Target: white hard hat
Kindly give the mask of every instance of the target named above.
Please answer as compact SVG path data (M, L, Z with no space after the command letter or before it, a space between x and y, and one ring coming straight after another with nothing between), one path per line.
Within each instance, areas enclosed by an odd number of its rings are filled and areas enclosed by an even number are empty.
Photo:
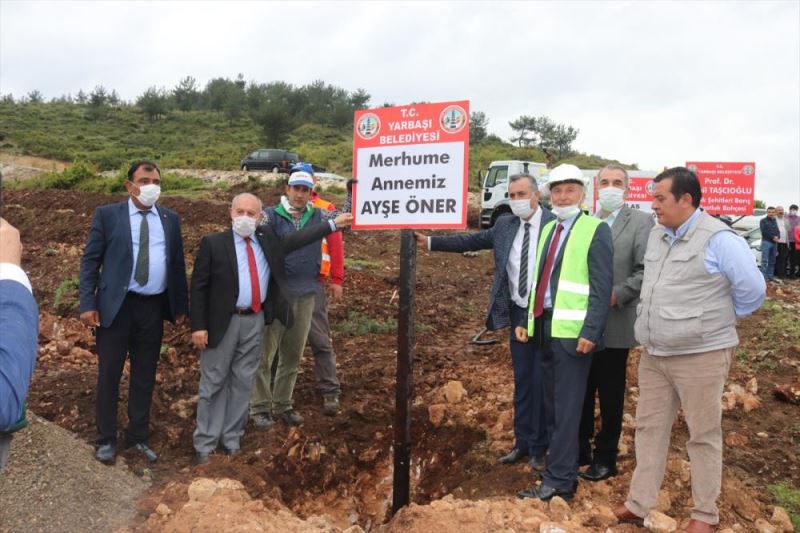
M547 177L547 181L540 187L540 191L543 193L549 194L551 186L559 183L570 182L577 182L586 187L588 186L588 180L583 176L583 172L576 166L571 164L561 164L550 171Z

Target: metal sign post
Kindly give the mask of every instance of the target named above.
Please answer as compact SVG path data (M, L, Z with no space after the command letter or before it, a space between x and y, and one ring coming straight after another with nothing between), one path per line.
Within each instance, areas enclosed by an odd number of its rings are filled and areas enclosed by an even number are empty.
M415 340L414 330L415 320L416 247L413 229L464 229L467 224L469 145L469 101L451 101L355 111L353 154L354 176L360 184L353 189L353 230L401 230L397 364L396 375L396 409L394 421L394 462L392 514L410 503L411 409L413 394L412 371Z
M392 515L409 503L410 488L411 416L411 404L413 396L413 381L412 366L415 349L415 296L416 274L416 243L413 230L401 230L399 293L398 340L396 378L396 405L394 427L394 464Z

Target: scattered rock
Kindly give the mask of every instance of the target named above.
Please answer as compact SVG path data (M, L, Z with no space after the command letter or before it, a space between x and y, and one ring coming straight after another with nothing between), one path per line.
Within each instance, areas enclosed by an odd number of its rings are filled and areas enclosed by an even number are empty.
M448 381L443 388L444 396L447 402L451 404L455 404L459 403L467 396L467 392L461 381Z
M758 518L754 523L755 530L759 533L779 533L778 529L773 525L767 521L762 518Z
M539 533L568 533L570 532L559 524L554 522L542 522L539 527Z
M206 478L201 478L192 482L188 489L188 494L191 502L192 501L204 502L210 500L217 488L217 484L213 480Z
M434 427L439 427L444 419L445 414L446 406L442 404L434 404L428 406L428 412L429 420Z
M677 530L677 522L672 518L658 511L652 511L645 517L644 526L649 529L653 533L671 533Z
M729 431L725 437L725 442L726 446L733 447L742 447L746 446L749 442L749 438L745 435L738 433L734 431Z
M775 385L774 395L776 399L793 404L800 404L800 383L794 384Z
M794 532L795 530L792 522L787 512L784 508L779 506L775 506L771 518L771 523L772 523L779 527L785 532Z
M570 519L571 509L568 503L564 499L559 496L555 496L550 500L549 505L549 510L551 514L554 518L565 521Z
M745 412L749 412L760 407L762 402L754 395L750 393L746 393L739 398L739 400L742 404L743 408Z
M723 393L722 398L722 409L726 411L731 410L735 408L737 403L737 395L729 391Z
M758 393L758 383L756 377L754 377L749 380L748 381L745 386L746 391L754 395Z
M760 504L751 496L746 488L740 480L728 476L723 482L723 493L725 498L737 514L746 519L752 521L756 520L761 514Z
M155 510L158 515L165 516L171 515L172 511L168 506L163 503L159 503Z
M590 511L590 515L585 525L600 528L606 528L617 524L618 521L611 508L607 506L601 505Z

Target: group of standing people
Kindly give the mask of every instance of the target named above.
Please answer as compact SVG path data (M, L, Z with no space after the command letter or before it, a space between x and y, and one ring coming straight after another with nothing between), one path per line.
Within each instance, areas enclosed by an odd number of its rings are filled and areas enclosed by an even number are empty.
M335 371L335 356L331 349L322 281L335 271L333 295L341 295L343 251L340 229L350 223L350 214L339 214L331 205L320 211L309 201L315 180L304 166L290 176L281 205L264 211L260 198L247 192L234 197L230 207L231 229L203 237L193 266L190 303L179 218L176 212L158 204L162 174L153 161L137 161L130 166L125 186L131 196L127 201L99 207L95 212L81 262L79 286L81 321L94 328L99 361L96 407L98 437L97 460L112 464L117 454L117 413L119 386L126 358L130 357L128 424L124 432L124 447L137 449L150 461L157 461L157 455L148 445L150 408L165 320L182 325L190 319L193 345L201 350L197 426L193 438L197 463L203 463L218 448L230 455L238 453L250 409L259 400L264 419L273 415L292 425L302 422L291 402L300 357L309 331L317 297L321 292L319 314L328 341L315 337L315 355L319 353L326 414L337 414L339 386ZM256 376L270 388L271 364L277 353L278 367L274 383L281 396L261 398L254 390ZM337 254L328 254L328 270L322 273L323 245L327 251L338 242ZM339 261L336 267L329 265L333 256Z
M591 482L617 475L617 448L621 432L628 351L637 344L644 347L639 366L639 398L636 417L636 467L626 502L613 511L620 521L641 524L649 511L655 508L665 469L673 419L682 407L691 434L687 446L691 466L694 503L687 532L712 532L719 520L716 502L720 490L722 457L721 396L733 353L737 345L736 318L755 312L765 299L765 283L746 242L726 225L699 209L702 194L698 177L683 166L665 170L654 179L653 206L658 225L649 216L624 204L630 186L625 168L609 164L596 175L600 211L594 217L581 212L588 183L579 168L565 164L552 169L543 187L528 173L509 176L508 197L513 216L501 216L492 228L472 234L428 237L417 233L418 245L433 251L493 250L496 269L486 325L491 331L510 326L510 349L514 380L514 447L498 460L505 465L526 459L542 482L519 492L518 497L548 500L557 495L570 500L575 494L579 477ZM595 395L600 401L600 430L595 433ZM550 210L539 205L540 195L549 196Z
M761 234L761 251L762 255L761 264L762 273L767 281L772 281L776 278L782 279L795 278L800 278L800 215L798 215L798 205L792 204L789 208L789 214L785 215L784 206L768 207L766 215L759 223L759 227Z

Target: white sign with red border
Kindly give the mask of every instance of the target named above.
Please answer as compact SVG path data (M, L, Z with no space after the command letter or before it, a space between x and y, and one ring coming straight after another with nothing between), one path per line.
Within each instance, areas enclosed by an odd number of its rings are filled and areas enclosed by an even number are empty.
M424 229L439 228L462 229L466 227L467 214L469 127L469 101L451 102L380 108L356 112L354 123L354 176L359 181L353 190L353 229Z

